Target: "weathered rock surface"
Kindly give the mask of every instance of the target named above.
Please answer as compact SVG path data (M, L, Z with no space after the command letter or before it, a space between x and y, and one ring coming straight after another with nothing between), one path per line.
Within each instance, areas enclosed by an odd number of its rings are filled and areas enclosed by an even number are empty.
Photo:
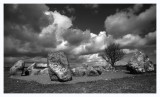
M105 69L101 66L82 66L80 67L72 68L72 75L75 76L97 76L103 74L101 73L105 71Z
M29 72L29 75L37 75L48 74L48 68L40 69L34 68L36 67L36 63L34 63L28 67L25 72Z
M34 63L28 67L27 70L28 72L29 70L29 75L38 75L40 71L41 70L37 69L34 68L36 63Z
M137 52L136 52L130 60L129 64L127 65L127 69L132 73L142 73L147 72L154 71L154 67L153 63L152 63L147 55L139 51Z
M49 75L51 80L54 81L58 81L56 80L61 81L63 82L64 81L68 81L72 80L72 77L70 68L66 55L63 53L65 52L52 52L48 54L47 64L48 68Z
M9 73L10 71L10 75L16 75L21 76L19 75L24 76L37 75L48 74L48 69L46 65L47 64L42 63L38 63L38 66L37 63L31 63L33 64L29 63L30 64L32 64L28 66L27 62L22 61L24 60L20 60L18 61L11 67ZM27 63L27 67L26 65Z
M47 68L47 63L36 63L36 66L34 67L41 68Z
M22 72L23 67L24 69L24 61L22 60L20 60L16 62L10 69L10 74L13 75L17 74L18 71L21 71Z
M86 75L89 76L96 76L101 75L102 72L98 70L97 70L91 66L90 66L86 68L88 69L87 70Z
M40 75L43 74L48 74L48 68L44 68L46 69L42 69L39 73Z
M81 67L72 68L72 72L73 76L84 76L85 75L87 70L86 71L86 67L85 69L83 66Z

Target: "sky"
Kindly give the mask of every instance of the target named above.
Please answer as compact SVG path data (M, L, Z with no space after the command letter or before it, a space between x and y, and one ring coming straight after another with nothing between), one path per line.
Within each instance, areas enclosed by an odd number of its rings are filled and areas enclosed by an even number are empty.
M132 53L138 50L142 51L152 57L156 58L156 4L12 4L4 4L4 55L5 59L12 59L20 57L28 56L29 57L42 56L46 57L49 51L64 51L68 56L72 58L76 56L82 55L91 54L103 51L109 44L113 43L118 43L127 54Z

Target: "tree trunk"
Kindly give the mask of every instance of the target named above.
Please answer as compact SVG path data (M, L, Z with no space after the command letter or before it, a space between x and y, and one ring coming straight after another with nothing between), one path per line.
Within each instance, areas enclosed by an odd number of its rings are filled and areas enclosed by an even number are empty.
M112 70L115 70L115 65L114 67L115 62L111 62Z

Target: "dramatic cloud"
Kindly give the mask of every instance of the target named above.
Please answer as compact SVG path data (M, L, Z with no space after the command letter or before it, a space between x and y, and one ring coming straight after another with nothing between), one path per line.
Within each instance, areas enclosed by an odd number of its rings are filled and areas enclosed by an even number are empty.
M79 29L75 29L71 28L72 26L72 19L64 15L62 15L58 12L57 11L51 12L53 11L48 11L48 8L43 5L36 6L34 10L34 5L24 5L26 6L18 5L8 5L6 10L10 10L5 14L9 17L5 19L5 41L4 46L5 50L5 54L8 53L16 52L17 54L20 53L45 53L49 51L55 51L62 50L68 53L69 54L77 55L82 54L92 53L103 50L109 43L109 40L113 38L110 36L106 36L106 32L101 32L97 35L93 33L92 34L89 30L83 31ZM44 18L45 16L45 20L43 19L43 20L47 25L43 26L37 24L40 24L42 18ZM10 15L14 17L10 19ZM36 18L36 21L32 19ZM38 29L37 31L37 27L39 27ZM16 20L13 19L16 18Z
M73 52L76 54L93 53L104 50L104 48L108 46L112 41L113 40L112 36L108 35L110 36L106 36L106 32L104 31L100 32L98 35L91 33L90 34L91 38L90 39L88 42L84 43L73 49Z
M30 4L23 5L5 5L4 10L4 51L5 55L9 55L10 56L8 60L15 60L14 57L17 54L28 56L28 55L32 55L39 56L45 54L46 56L49 51L59 51L61 50L66 52L71 59L76 60L80 54L81 55L101 52L109 45L114 42L119 43L123 47L123 51L127 53L127 54L135 52L137 48L154 45L156 44L156 30L154 29L155 25L154 24L156 20L156 8L157 7L153 6L143 12L141 12L142 5L136 5L132 8L128 8L127 11L121 11L106 18L105 23L106 31L101 31L97 34L93 33L89 30L85 29L79 29L75 26L73 26L74 22L72 24L72 19L66 15L62 15L59 11L54 10L54 11L49 10L49 8L45 5L28 5ZM84 5L89 7L94 10L99 9L99 5ZM66 6L66 10L72 13L75 9L70 6ZM149 31L152 27L155 31ZM82 61L85 59L77 59ZM20 55L15 57L20 58Z
M15 24L24 25L31 28L36 32L42 31L41 30L41 29L49 24L49 20L48 19L43 13L48 10L48 7L44 5L38 4L40 5L36 4L28 4L12 5L8 4L4 6L4 16L5 24L12 23L11 25ZM8 34L6 31L5 34L7 33Z
M53 11L48 11L44 13L46 14L46 15L53 18L54 20L54 22L42 30L42 31L39 35L41 38L46 37L55 37L57 41L61 41L61 39L62 41L61 36L64 31L65 30L72 26L72 22L71 19L66 16L62 15L56 11L52 12Z
M144 36L150 32L155 31L156 25L156 6L151 6L150 8L139 14L137 15L133 13L137 12L142 6L143 5L136 5L132 8L134 9L130 9L126 11L122 11L118 12L115 14L107 17L105 21L105 27L107 32L117 38L118 37L123 36L129 33L132 34L137 34L143 36Z
M5 53L10 53L15 51L18 53L31 53L31 52L35 53L39 53L49 51L55 48L60 40L60 35L63 31L64 30L69 28L72 24L71 19L65 16L58 13L57 11L53 12L48 11L48 7L44 5L19 5L6 5L5 8L5 28L4 26L5 39L4 43ZM46 24L45 26L40 25L43 23L47 23ZM38 29L36 28L39 27Z
M120 44L121 46L126 47L130 47L128 46L133 47L141 47L147 45L156 45L156 32L151 32L146 35L145 36L144 38L143 38L138 35L128 34L124 36L121 38L115 40L115 42Z
M69 44L74 45L78 45L84 42L88 42L88 41L90 38L90 31L87 30L85 31L84 32L78 29L68 29L62 36L64 40L68 41Z

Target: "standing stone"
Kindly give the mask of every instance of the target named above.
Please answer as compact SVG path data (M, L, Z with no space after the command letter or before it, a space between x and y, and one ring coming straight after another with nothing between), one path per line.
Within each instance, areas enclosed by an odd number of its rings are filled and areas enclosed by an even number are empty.
M147 55L139 51L135 53L130 60L129 64L127 65L127 69L132 73L142 73L147 72L154 71L154 66L152 62L150 60Z
M63 53L65 52L52 52L48 54L47 63L49 75L51 80L54 81L58 81L56 80L63 82L72 80L72 77L71 72L67 58L65 54Z

